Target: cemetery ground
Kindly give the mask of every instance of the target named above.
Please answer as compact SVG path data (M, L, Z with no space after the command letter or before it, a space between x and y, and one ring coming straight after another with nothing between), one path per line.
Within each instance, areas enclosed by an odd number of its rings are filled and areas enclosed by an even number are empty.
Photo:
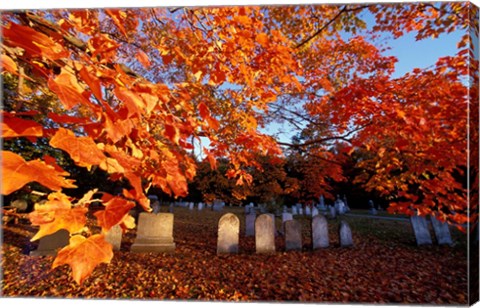
M2 294L7 297L91 298L126 299L226 301L348 303L396 303L467 304L467 250L466 235L450 227L454 243L453 247L436 245L417 247L410 222L350 217L343 217L328 221L329 226L330 247L312 251L310 217L296 216L302 223L303 251L286 251L283 236L276 236L276 254L255 254L255 237L245 237L245 217L243 208L225 207L221 213L206 209L199 211L175 207L174 212L174 239L176 246L175 253L131 253L130 248L135 238L135 230L130 230L124 235L121 250L114 252L114 257L109 265L103 264L96 268L91 276L80 286L74 282L66 265L50 270L54 257L32 257L27 254L36 248L37 243L31 243L30 239L36 230L28 221L21 219L3 226L3 240L1 266L3 271ZM233 212L241 219L239 254L216 255L218 219L226 212ZM338 229L340 219L344 219L350 224L353 235L354 247L344 248L339 246ZM281 218L276 217L277 230L281 229ZM161 212L168 212L168 207L162 206Z

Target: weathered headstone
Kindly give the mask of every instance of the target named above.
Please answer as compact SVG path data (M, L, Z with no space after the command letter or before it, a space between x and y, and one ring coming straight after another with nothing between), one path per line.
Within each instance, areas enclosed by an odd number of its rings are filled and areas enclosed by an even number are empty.
M115 225L107 232L105 236L105 240L111 244L113 246L113 250L115 250L119 251L121 247L122 237L122 230L120 226L119 225Z
M271 216L267 214L259 215L255 221L255 233L256 253L275 253L275 229L274 222Z
M299 207L298 208L298 215L303 215L303 207L301 206Z
M194 208L194 204L195 203L191 202L189 204L189 210L193 210Z
M298 215L298 210L296 206L294 206L296 205L292 206L292 215Z
M301 225L299 221L293 220L289 220L284 223L285 233L285 247L286 251L295 250L302 250L302 236Z
M312 222L312 236L313 248L314 250L320 248L326 248L329 246L329 242L328 223L325 217L321 215L318 215L313 217Z
M204 206L205 205L201 202L199 203L198 204L198 210L201 211L203 210Z
M414 215L410 217L411 224L415 235L417 244L418 246L425 245L431 245L432 241L428 226L428 223L425 217L420 216L416 215Z
M255 224L256 216L255 212L251 212L245 216L245 235L248 236L254 236L255 234Z
M69 231L62 229L52 234L40 238L39 243L37 250L31 251L29 256L45 256L56 255L58 250L68 245L69 243Z
M228 253L238 253L239 245L239 234L240 222L237 216L231 213L227 213L222 216L219 221L218 226L217 250L217 254Z
M173 240L173 225L174 215L170 213L161 213L157 214L149 213L140 213L136 238L131 248L131 252L170 252L175 250L175 244Z
M339 238L341 247L346 247L353 246L352 232L347 222L342 220L340 223L339 234Z
M311 216L314 217L318 215L319 215L319 211L315 206L312 210Z
M431 221L433 228L436 240L438 245L451 245L453 244L451 236L448 225L447 223L443 223L441 222L433 216L431 216Z

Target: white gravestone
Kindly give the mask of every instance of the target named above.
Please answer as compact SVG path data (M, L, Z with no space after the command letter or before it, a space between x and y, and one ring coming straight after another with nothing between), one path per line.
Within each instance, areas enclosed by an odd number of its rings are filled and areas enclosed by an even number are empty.
M321 215L317 215L319 216L314 216L312 220L312 236L313 248L314 250L320 248L327 248L329 245L329 240L328 225L327 221L325 217Z
M255 235L256 253L275 253L275 229L274 222L271 215L266 214L260 214L255 221Z
M302 234L301 225L299 221L294 220L290 220L285 222L284 226L285 230L285 249L286 251L295 250L302 250Z
M340 243L341 247L346 247L353 246L352 232L347 222L342 220L340 223L339 234Z
M441 222L433 216L431 216L431 221L433 228L435 237L438 245L451 245L453 244L448 224L447 223L443 223Z
M238 253L239 245L239 236L240 222L237 216L231 213L227 213L222 216L219 221L218 226L217 250L217 254L230 253Z
M137 252L141 253L146 252L171 252L175 250L175 244L173 238L173 227L174 215L170 213L162 213L156 214L144 212L140 214L139 219L136 238L131 248L131 252Z
M319 210L318 209L314 207L312 210L311 216L314 217L318 215L319 215Z
M431 235L430 234L427 220L423 217L421 216L415 215L410 217L411 224L415 235L416 241L418 246L425 245L431 245L432 243Z
M30 256L53 256L57 254L57 251L69 244L69 238L70 236L68 230L62 229L54 233L40 238L39 242L38 249L30 252Z
M298 210L296 206L292 206L292 215L298 215Z

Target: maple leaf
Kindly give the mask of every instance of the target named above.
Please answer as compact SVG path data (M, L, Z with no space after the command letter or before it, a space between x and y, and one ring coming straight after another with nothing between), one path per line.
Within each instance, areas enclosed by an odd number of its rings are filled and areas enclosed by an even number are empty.
M125 19L126 21L127 16L126 12L116 9L105 9L105 13L107 13L112 19L114 23L118 28L123 35L127 37L127 33L124 27Z
M147 54L141 50L138 50L135 56L136 56L137 60L147 69L150 67L151 63Z
M91 137L76 137L74 133L70 130L60 128L55 134L50 141L50 145L63 150L68 153L73 160L77 165L86 167L89 171L92 165L101 165L106 159L106 157L101 150L100 151Z
M68 264L72 269L72 275L74 279L78 284L82 284L85 279L91 274L96 266L101 263L109 263L113 257L112 246L110 243L106 242L103 234L98 234L86 238L80 235L71 236L69 245L60 250L52 266L53 269L64 264Z
M86 95L84 94L85 90L78 82L76 76L64 69L63 68L60 74L54 78L53 77L49 78L48 83L50 90L54 92L58 97L66 109L68 110L74 107L80 103L89 106L91 103Z
M24 26L11 22L7 26L2 28L6 44L13 47L19 47L25 50L27 54L38 57L45 57L53 61L59 59L68 57L68 51L60 44L56 42L50 37L27 26Z
M86 214L88 210L86 207L80 206L72 208L70 201L67 196L59 192L56 192L49 195L46 202L42 204L37 203L33 212L29 214L29 218L32 224L40 226L39 230L30 241L34 241L40 238L54 233L61 229L67 230L72 234L80 231L84 228L86 221Z
M119 197L114 197L105 203L106 209L98 211L94 214L97 217L98 223L104 231L108 230L112 227L122 222L129 211L131 209L135 206L135 203L124 199Z
M3 115L3 121L1 124L2 136L3 138L22 137L39 137L43 136L43 127L38 123L34 121L30 120L26 120L4 112Z
M21 156L9 151L2 151L2 169L3 173L2 194L7 195L21 188L26 184L33 182L37 182L44 186L53 190L61 190L62 187L67 188L76 188L72 180L69 180L64 177L71 175L67 172L63 171L58 171L53 167L40 160L25 161Z

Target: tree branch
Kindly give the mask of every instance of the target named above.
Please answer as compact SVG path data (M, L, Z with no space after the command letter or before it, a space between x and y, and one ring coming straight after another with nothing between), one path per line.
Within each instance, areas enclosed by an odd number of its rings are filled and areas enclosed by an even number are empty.
M336 16L335 16L320 28L312 35L305 40L301 42L295 46L296 49L300 48L305 45L317 36L322 32L329 26L339 18L341 14L342 14L347 11L347 7L345 4L342 9L338 12Z

